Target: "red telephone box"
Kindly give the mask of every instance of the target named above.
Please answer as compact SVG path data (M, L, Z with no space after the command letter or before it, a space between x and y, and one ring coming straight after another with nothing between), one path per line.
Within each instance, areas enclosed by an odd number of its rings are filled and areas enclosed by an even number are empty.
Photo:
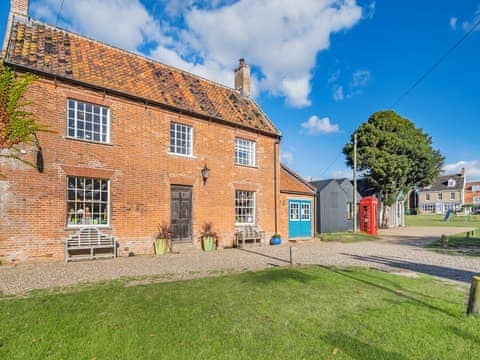
M361 231L373 235L377 235L378 231L377 216L377 212L378 202L376 198L372 196L368 196L370 197L365 197L360 200L359 225Z

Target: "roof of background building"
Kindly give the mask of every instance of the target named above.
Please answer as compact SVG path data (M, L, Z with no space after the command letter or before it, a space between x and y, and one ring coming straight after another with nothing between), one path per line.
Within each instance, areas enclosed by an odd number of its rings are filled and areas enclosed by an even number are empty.
M153 60L79 35L68 31L44 24L38 21L15 18L9 40L4 62L22 69L107 90L157 105L162 105L195 115L227 123L234 126L279 137L280 133L252 99L241 96L238 91Z
M450 190L460 191L464 188L465 182L465 176L461 174L451 174L449 175L443 175L438 177L433 184L429 187L425 187L420 190L424 191L452 191ZM448 183L450 179L455 180L455 186L449 187Z
M307 182L299 175L285 165L281 163L280 180L280 191L283 192L300 193L312 195L315 195L315 188L313 187Z

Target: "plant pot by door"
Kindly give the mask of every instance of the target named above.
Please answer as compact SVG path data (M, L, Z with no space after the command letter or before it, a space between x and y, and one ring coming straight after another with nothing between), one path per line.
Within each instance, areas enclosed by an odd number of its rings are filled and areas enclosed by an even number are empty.
M276 235L272 236L270 243L272 245L280 245L281 243L281 236L279 235Z
M162 255L167 253L168 251L168 239L158 238L156 238L154 243L155 253L157 255Z
M203 246L203 250L206 251L214 251L215 239L213 236L204 236L202 239Z

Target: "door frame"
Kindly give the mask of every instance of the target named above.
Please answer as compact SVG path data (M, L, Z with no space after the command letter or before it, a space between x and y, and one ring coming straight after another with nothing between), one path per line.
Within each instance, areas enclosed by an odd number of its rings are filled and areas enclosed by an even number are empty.
M308 198L287 198L287 231L289 239L308 239L312 238L313 234L313 227L315 219L314 218L314 199ZM299 205L298 214L299 217L297 221L301 223L309 222L310 226L309 227L309 231L308 235L291 236L290 231L290 221L291 223L290 214L290 207L291 203L296 203ZM309 203L310 219L302 221L302 204Z

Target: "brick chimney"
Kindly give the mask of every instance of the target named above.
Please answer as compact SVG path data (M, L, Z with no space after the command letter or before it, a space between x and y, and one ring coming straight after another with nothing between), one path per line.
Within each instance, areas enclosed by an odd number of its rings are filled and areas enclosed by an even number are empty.
M460 173L463 177L465 174L465 169L466 168L462 167Z
M239 66L235 69L234 74L234 84L235 90L240 91L241 95L245 97L249 97L251 93L251 88L250 69L249 65L245 63L245 61L242 57L239 61Z
M29 0L11 0L10 3L10 14L26 17L28 17L29 4Z

